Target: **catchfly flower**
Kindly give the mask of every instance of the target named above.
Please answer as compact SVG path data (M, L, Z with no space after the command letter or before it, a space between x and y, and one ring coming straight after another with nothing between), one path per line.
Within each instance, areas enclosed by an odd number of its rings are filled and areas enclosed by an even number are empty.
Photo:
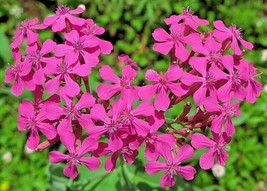
M172 15L164 20L167 25L155 29L152 34L155 41L153 50L168 58L158 64L157 57L149 55L147 51L142 52L154 60L146 64L150 67L139 66L132 56L121 52L111 55L113 48L112 43L102 38L106 30L97 24L93 19L80 17L86 9L79 8L73 9L61 5L56 8L55 14L47 17L39 24L37 18L24 20L16 31L11 47L14 60L6 70L4 82L10 84L12 95L21 96L25 90L32 92L32 100L22 100L18 109L18 130L24 132L28 135L26 147L39 152L50 147L49 158L51 163L65 163L63 174L72 179L76 178L85 185L88 181L83 181L85 170L93 171L98 170L102 160L104 170L111 173L120 167L121 179L129 175L124 164L138 165L137 171L143 171L150 175L161 172L160 187L175 187L176 178L182 178L188 181L193 180L198 170L214 170L217 164L223 168L230 156L227 152L232 139L239 128L234 126L233 118L242 115L239 107L244 102L254 103L261 92L263 86L258 80L260 73L251 62L246 60L243 49L252 50L253 44L242 38L246 31L242 31L234 24L227 28L221 20L214 21L214 29L202 31L203 26L209 25L208 21L199 17L187 6L180 15ZM197 154L193 157L194 150L206 149L201 156ZM197 159L201 169L193 167L196 163ZM101 59L104 54L106 63ZM56 37L50 39L45 36Z

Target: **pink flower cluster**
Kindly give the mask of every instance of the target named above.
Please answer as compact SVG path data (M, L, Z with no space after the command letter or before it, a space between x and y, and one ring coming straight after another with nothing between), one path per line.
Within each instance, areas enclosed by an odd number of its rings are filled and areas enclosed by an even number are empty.
M111 66L99 63L100 54L110 54L113 47L111 43L98 37L104 33L104 29L98 26L90 19L79 18L76 14L81 14L84 10L80 8L72 10L64 6L59 6L54 16L46 17L40 25L37 19L23 21L21 25L16 32L14 40L11 45L15 62L6 71L5 82L13 84L11 90L14 95L20 96L25 88L33 93L34 101L25 100L19 105L18 130L29 132L27 147L40 151L58 142L62 143L66 148L68 152L51 151L49 155L51 163L68 162L63 172L67 177L74 178L78 176L78 165L84 165L90 170L97 170L100 165L99 157L108 156L104 166L106 171L113 171L116 167L116 161L121 156L126 163L133 164L140 150L144 148L144 156L148 161L144 166L147 174L154 174L160 171L165 171L159 183L163 187L172 187L175 183L175 176L179 175L188 180L192 180L196 172L195 168L186 162L194 155L194 149L209 148L199 159L199 166L205 170L210 169L216 162L224 166L228 158L227 147L236 130L232 122L232 118L240 115L239 105L243 100L253 104L263 88L256 79L258 75L255 67L243 58L244 49L252 50L253 45L243 39L241 31L234 25L228 27L220 20L214 22L215 30L205 33L198 32L198 26L210 24L207 20L199 19L189 8L185 9L181 15L174 15L164 20L170 31L160 28L155 29L152 35L156 42L152 49L164 55L170 54L171 62L165 73L149 69L145 72L145 78L149 83L143 86L134 85L134 81L140 69L136 63L127 55L120 55L119 60L125 63L121 70L121 75L117 76ZM192 95L192 103L187 102L181 112L173 119L166 119L166 112L171 108ZM39 39L38 30L49 29L54 33L61 33L62 42L56 42L50 39L43 42ZM92 70L98 70L103 82L98 85L96 93L91 91L89 78ZM195 114L188 116L193 104L197 104ZM22 50L22 44L26 44L26 51ZM212 139L205 133L211 131ZM177 128L178 123L181 127Z

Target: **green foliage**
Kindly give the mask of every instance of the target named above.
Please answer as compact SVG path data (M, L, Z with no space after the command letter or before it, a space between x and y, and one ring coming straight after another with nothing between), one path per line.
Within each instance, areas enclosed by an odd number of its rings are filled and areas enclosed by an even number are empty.
M211 171L204 171L199 168L197 160L204 151L196 151L193 161L188 161L196 166L199 170L194 181L190 182L184 181L178 177L176 187L172 189L163 189L159 187L160 173L152 176L146 175L142 166L146 161L142 156L132 165L122 164L121 159L117 162L118 168L112 173L107 173L103 171L104 159L100 171L90 172L83 167L79 168L80 174L77 180L73 181L64 177L62 173L63 165L48 165L48 150L41 153L25 154L24 149L26 135L18 132L16 128L17 107L20 100L31 98L31 94L25 93L18 99L11 95L9 86L3 84L4 78L4 71L12 61L9 46L16 27L23 19L37 16L41 19L54 12L56 6L56 0L42 1L30 0L26 1L0 0L0 108L0 157L0 191L35 190L41 191L46 190L70 191L89 190L127 190L154 191L169 190L188 191L192 190L199 191L207 191L252 190L261 191L266 190L267 174L267 138L266 112L267 106L267 93L263 91L256 103L251 105L246 103L241 106L242 115L234 120L237 132L233 139L229 153L229 160L226 165L226 175L220 178L214 177ZM183 7L189 6L202 18L207 18L211 22L217 19L223 19L228 26L233 23L243 30L244 38L254 43L255 47L253 51L246 53L246 58L254 63L262 74L260 80L263 84L267 84L267 58L262 57L263 50L267 48L267 5L264 0L203 0L199 1L191 0L182 1L142 0L61 0L57 2L74 8L80 4L86 5L86 11L82 16L92 18L99 25L104 27L106 31L104 38L111 41L114 45L114 50L111 56L103 56L103 62L113 65L119 69L122 65L116 59L119 54L125 53L130 55L139 65L143 70L138 74L137 83L143 83L145 69L152 67L160 71L166 70L170 59L155 53L152 48L153 42L151 34L156 27L165 27L164 20L168 15L181 13ZM93 75L90 79L92 89L95 90L99 81L97 71L93 71ZM14 156L10 163L4 162L1 157L7 152L11 152ZM172 117L181 110L181 106L173 108L167 115ZM52 37L50 32L45 32L40 35L42 40ZM37 13L30 9L30 5L36 9Z

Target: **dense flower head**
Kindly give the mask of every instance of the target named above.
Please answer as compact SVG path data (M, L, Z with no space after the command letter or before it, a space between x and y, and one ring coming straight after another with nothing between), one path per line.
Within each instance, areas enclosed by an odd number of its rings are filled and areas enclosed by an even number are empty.
M6 71L5 83L12 83L11 92L16 96L20 96L25 89L33 93L33 101L24 100L19 104L18 130L28 132L27 146L31 149L40 151L57 143L62 143L67 150L63 152L55 150L49 153L50 163L66 162L67 164L63 171L64 175L73 179L79 176L78 166L85 165L88 169L93 171L99 169L101 157L106 157L104 167L107 172L114 171L118 165L117 162L120 157L126 163L133 164L143 152L147 162L144 166L146 172L151 175L161 171L165 172L160 181L161 187L171 187L175 185L176 177L180 176L189 181L195 177L196 170L188 160L194 156L194 149L208 148L206 152L199 158L199 165L204 170L210 169L216 164L224 166L228 158L227 151L232 138L237 130L231 120L240 115L239 105L245 101L254 104L262 89L262 85L257 79L259 74L256 68L243 57L244 51L241 51L240 44L250 51L253 47L252 43L245 41L241 31L235 24L227 28L221 20L214 22L214 30L203 33L198 31L199 26L209 25L208 20L198 18L190 8L184 9L181 15L173 15L165 19L168 29L158 28L153 31L152 36L156 40L153 49L163 55L169 54L170 62L165 71L159 71L151 67L145 71L145 79L149 84L136 84L141 67L127 54L122 54L117 58L121 63L103 64L100 58L102 54L110 54L113 48L111 42L100 38L105 31L104 27L99 26L91 19L85 19L77 16L85 11L81 8L72 9L66 6L59 6L54 15L46 17L42 23L38 25L38 19L26 19L16 31L14 40L11 45L14 61ZM48 39L42 42L39 38L38 30L47 30L62 37L62 41ZM179 112L173 113L172 107L180 108ZM25 51L23 43L25 36L27 40ZM118 76L116 72L115 66L121 71ZM92 72L100 75L96 79ZM101 83L97 83L97 79L101 79ZM52 148L57 149L59 144ZM188 101L182 106L184 100Z

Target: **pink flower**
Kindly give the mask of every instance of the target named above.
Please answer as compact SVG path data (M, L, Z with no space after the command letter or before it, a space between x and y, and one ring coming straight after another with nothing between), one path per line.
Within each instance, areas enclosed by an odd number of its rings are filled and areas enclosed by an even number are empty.
M181 166L181 163L186 160L191 158L193 155L194 151L192 147L188 145L183 145L178 151L177 155L175 156L173 155L171 150L168 147L160 149L165 160L165 162L153 161L148 162L145 166L145 169L148 174L154 174L158 172L163 170L165 172L163 176L160 181L160 185L163 187L173 187L175 183L175 177L173 177L177 174L180 174L184 179L188 180L192 180L196 171L193 167L188 165L186 166Z
M125 139L124 140L122 148L114 152L109 148L108 144L104 143L100 143L99 146L99 147L94 154L97 157L106 155L111 154L107 159L105 163L104 167L107 172L111 172L116 168L116 164L119 157L122 156L124 161L129 164L135 163L134 162L138 154L138 150L136 149L132 149L129 147L129 143L135 138L133 137L128 137Z
M113 46L109 41L103 40L97 37L97 35L102 35L105 31L103 27L100 27L96 25L92 19L86 19L85 24L81 30L83 34L87 35L88 36L95 36L98 41L98 45L101 53L106 54L110 54L113 48Z
M252 50L253 48L253 44L244 40L242 34L241 30L236 27L236 25L231 25L228 29L221 20L217 20L219 21L214 21L214 25L217 30L214 30L213 32L213 36L223 41L229 38L231 41L231 47L236 55L241 55L242 53L238 44L238 40L246 49Z
M49 140L55 138L57 134L54 125L46 121L46 112L43 110L38 111L40 112L36 112L32 103L28 101L23 101L19 106L18 128L21 131L26 130L30 130L30 134L27 141L27 146L31 149L36 149L36 148L40 141L39 135L38 131L41 131Z
M10 66L6 71L5 76L5 82L8 83L12 83L10 82L14 81L14 83L11 89L11 91L14 95L18 96L22 94L24 88L28 89L28 90L32 91L35 89L35 85L32 81L32 77L31 75L27 75L30 73L31 69L30 65L26 65L21 62L21 55L18 49L15 49L13 52L13 56L15 60L15 64L11 65Z
M254 103L256 101L256 97L258 97L259 96L262 89L262 85L260 82L256 81L256 79L259 75L257 72L256 68L250 63L248 63L243 59L239 61L241 65L239 73L240 73L242 79L246 79L246 85L245 87L247 94L245 99L250 103Z
M195 13L188 7L183 9L183 13L179 15L173 15L168 18L167 18L164 20L167 25L171 25L177 23L178 23L182 20L184 23L184 24L189 26L193 29L195 30L197 29L199 25L209 25L209 23L208 21L203 19L199 19L199 17L195 15L192 15Z
M139 105L135 108L133 110L134 98L131 93L131 91L127 91L126 101L121 101L123 105L121 110L123 111L119 114L119 119L124 125L129 127L129 132L130 130L131 134L136 134L143 137L147 135L149 131L149 125L144 119L149 116L150 116L154 113L154 109L153 105L149 102L144 102Z
M119 61L123 62L124 63L126 64L124 65L129 65L134 69L138 71L139 69L140 71L140 68L133 59L131 59L128 55L124 54L123 54L119 56L118 57Z
M48 26L52 26L52 31L55 32L61 31L65 29L66 27L70 27L69 24L70 23L73 25L82 26L85 22L86 21L82 18L74 17L73 14L80 14L84 12L84 9L80 8L77 8L73 10L69 10L69 8L65 6L61 5L60 7L59 5L56 11L56 15L50 16L45 18L43 23ZM67 22L65 21L69 21L69 23Z
M230 136L234 134L235 133L235 129L231 119L234 116L240 116L239 105L238 103L231 103L230 100L226 102L223 102L221 106L216 99L212 98L209 98L205 101L204 106L207 112L218 112L217 118L213 119L211 127L212 132L218 134L222 132L226 132L227 135Z
M46 40L41 48L41 50L39 50L37 44L31 45L33 46L28 46L26 49L27 56L26 57L23 64L26 65L30 65L30 67L34 69L33 77L33 81L36 85L40 85L45 82L46 78L43 69L44 68L46 63L49 62L52 64L57 64L61 61L60 60L54 57L47 57L49 53L53 51L56 44L55 42L49 39L47 40Z
M60 136L60 139L62 143L68 150L68 154L65 154L58 151L51 151L49 154L50 161L53 163L58 163L63 161L67 161L67 165L64 169L63 171L64 175L73 179L75 179L78 175L78 171L77 166L80 165L85 165L89 170L94 171L98 169L100 165L100 160L94 157L83 156L87 153L93 151L97 149L98 145L97 141L91 138L85 138L82 143L78 148L74 146L76 141L74 134L73 134L69 132L66 132Z
M168 108L170 104L170 99L167 93L169 91L168 90L177 96L181 96L185 94L187 91L182 85L181 83L176 82L182 75L183 71L179 66L175 65L171 65L165 74L159 74L155 71L151 69L147 70L146 74L145 75L146 80L154 82L152 83L154 84L147 85L140 88L139 93L140 98L144 100L145 99L149 99L155 95L156 94L155 102L154 104L156 109L166 111Z
M86 49L89 48L96 47L98 44L98 40L93 36L84 36L80 37L78 32L76 30L72 30L72 31L66 34L65 35L66 40L66 44L61 44L56 46L55 49L55 56L60 57L66 56L65 57L66 62L70 63L71 64L76 63L82 57L84 62L80 63L85 63L91 66L91 67L95 67L98 63L99 61L97 56L88 52Z
M15 39L10 45L12 49L18 48L23 42L23 39L26 35L28 44L32 44L36 42L37 42L38 38L39 35L37 33L33 32L33 30L44 29L45 27L45 26L41 24L40 25L36 24L38 23L38 19L36 17L35 19L29 20L30 19L25 19L21 24L21 26L16 30L15 35Z
M150 131L148 135L145 137L144 141L146 145L145 154L146 159L149 160L157 160L160 154L160 148L163 146L165 146L172 149L174 146L176 142L176 137L175 137L171 134L164 133L160 134L157 133L159 129L164 123L165 121L164 116L162 113L155 111L154 115L149 118Z
M71 99L67 97L63 98L65 102L65 106L63 107L60 106L59 103L52 102L48 102L46 105L47 118L51 120L53 120L62 119L59 124L57 130L60 135L66 131L68 131L72 132L73 130L72 131L73 120L77 120L80 126L83 127L88 128L92 126L92 123L90 115L91 114L83 113L82 110L91 108L94 104L95 102L95 98L89 93L84 93L80 98L76 104L72 99Z
M224 165L228 158L228 155L226 151L227 145L231 140L231 137L227 136L227 134L226 133L222 133L218 134L213 133L213 139L211 139L202 134L198 133L196 133L192 135L191 139L191 143L194 148L199 149L204 148L208 148L208 151L203 154L200 159L199 163L201 168L205 170L211 169L214 164L215 159L220 165Z
M131 67L127 65L122 68L122 77L120 78L114 73L111 67L107 65L104 65L100 68L99 73L102 79L113 83L111 84L105 84L103 83L99 85L97 89L97 93L100 98L104 100L107 100L119 93L121 93L122 97L125 93L126 89L131 89L134 94L135 92L135 87L131 86L133 81L136 76L136 71Z
M108 138L109 138L108 142L108 146L110 150L114 152L121 149L123 146L122 135L127 134L128 134L128 128L121 122L119 120L120 113L122 112L122 105L120 102L116 102L112 105L113 107L113 112L110 114L110 118L107 114L103 105L97 104L94 105L91 110L91 115L92 119L100 122L102 123L96 123L100 125L96 125L89 128L88 129L88 137L93 137L93 138L98 140L102 135L107 134Z
M228 74L226 74L226 78L227 80L225 84L221 86L218 90L218 96L221 101L228 101L229 99L234 97L241 101L245 98L247 94L246 90L243 86L243 82L246 80L241 78L246 76L240 74L240 69L242 66L243 65L234 67L234 61L233 56L227 55L222 58L222 63L228 72Z
M214 39L215 38L210 38L206 39L205 44L203 45L200 38L198 38L200 39L192 43L192 48L194 52L199 53L204 56L194 56L188 61L191 63L202 65L209 63L213 64L211 65L216 65L219 61L219 63L223 62L221 60L224 55L223 54L221 49L222 47L223 46Z
M187 50L185 46L188 41L188 37L184 35L185 25L183 24L173 24L170 29L171 33L172 34L168 34L163 28L156 28L152 34L153 38L158 42L154 44L153 49L158 52L164 55L166 55L170 52L173 47L175 51L175 56L183 62L186 61L189 55L189 51Z
M222 79L226 79L227 75L216 66L211 66L207 71L207 63L205 62L201 62L197 63L197 58L194 62L190 63L193 69L197 71L201 75L195 75L185 72L184 72L181 80L183 84L184 84L190 87L191 86L196 83L200 85L193 95L194 100L198 105L202 105L208 95L207 96L207 92L210 96L215 96L217 95L217 91L215 87L217 81Z
M74 77L76 75L82 77L86 77L90 74L91 70L91 68L89 64L78 64L80 63L75 64L71 64L65 61L60 60L62 61L58 64L56 64L48 62L45 68L44 69L44 73L47 75L54 75L55 77L47 81L45 85L46 89L49 94L53 94L57 92L58 91L62 81L66 84L62 87L64 91L68 96L73 97L79 94L80 90L80 88Z

